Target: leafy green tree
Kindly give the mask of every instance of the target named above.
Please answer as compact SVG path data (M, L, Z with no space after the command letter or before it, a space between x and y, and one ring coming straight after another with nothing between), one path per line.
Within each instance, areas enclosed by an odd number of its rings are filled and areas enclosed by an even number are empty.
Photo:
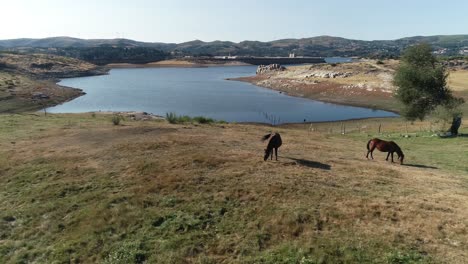
M431 47L427 44L419 44L407 48L402 57L400 65L394 77L394 84L397 86L396 97L403 103L404 107L401 114L407 119L413 121L417 119L423 120L428 115L434 111L436 107L441 106L451 111L455 109L463 103L463 99L454 97L447 85L447 80L448 74L444 66L438 63L436 58L432 53Z

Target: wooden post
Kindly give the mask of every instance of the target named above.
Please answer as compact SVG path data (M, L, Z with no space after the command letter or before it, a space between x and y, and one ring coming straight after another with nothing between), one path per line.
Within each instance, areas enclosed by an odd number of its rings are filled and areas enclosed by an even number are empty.
M380 122L378 131L379 135L381 132L381 128L382 124Z

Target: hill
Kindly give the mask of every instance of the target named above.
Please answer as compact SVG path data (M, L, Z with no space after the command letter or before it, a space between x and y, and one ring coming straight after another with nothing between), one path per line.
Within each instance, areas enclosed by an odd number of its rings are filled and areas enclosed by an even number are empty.
M0 113L7 112L20 112L38 110L50 106L59 104L77 97L83 95L82 90L70 88L66 89L56 84L56 78L60 78L86 76L106 74L107 70L86 62L71 58L45 54L18 54L0 53Z
M24 50L33 49L51 52L50 48L60 49L75 48L94 48L102 46L123 47L129 49L138 47L155 49L173 56L185 56L190 55L194 56L209 55L258 56L287 56L291 53L301 56L317 56L321 57L342 56L387 57L399 56L400 52L408 46L422 42L426 42L433 46L434 50L443 55L457 55L468 46L468 35L441 35L439 36L419 36L390 40L363 41L329 36L322 36L299 39L285 39L267 42L253 41L245 41L238 43L223 41L204 42L199 40L176 44L172 43L156 43L142 42L126 39L93 39L89 40L66 37L59 37L40 39L24 39L0 40L0 46L4 49Z
M233 78L231 80L245 81L260 86L276 90L289 95L340 104L345 104L376 109L382 109L394 112L399 112L401 106L394 96L395 88L392 83L394 73L398 64L398 60L386 60L382 61L370 60L360 60L355 62L338 64L317 64L311 65L289 66L283 71L272 71L247 77Z

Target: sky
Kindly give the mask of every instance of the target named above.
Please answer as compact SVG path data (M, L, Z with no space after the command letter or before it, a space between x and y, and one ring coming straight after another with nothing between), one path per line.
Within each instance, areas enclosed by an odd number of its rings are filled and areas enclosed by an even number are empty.
M324 1L310 0L165 0L0 0L0 39L27 38L39 38L59 36L66 36L89 39L94 38L125 38L149 42L180 43L197 39L205 41L224 40L237 42L245 40L268 41L289 38L304 38L325 35L365 40L388 40L417 35L435 35L468 34L468 0L447 0L443 1L427 0L328 0Z

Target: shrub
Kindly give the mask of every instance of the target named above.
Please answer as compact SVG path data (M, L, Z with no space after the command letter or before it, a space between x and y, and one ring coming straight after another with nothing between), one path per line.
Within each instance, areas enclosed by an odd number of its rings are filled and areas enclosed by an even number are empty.
M116 115L113 115L112 119L112 123L117 126L117 125L121 124L120 123L123 119L123 117L119 115L115 114Z
M384 63L384 62L380 60L379 60L375 63L379 65L385 64Z
M167 113L166 114L166 119L169 123L174 124L178 123L177 122L177 115L175 113L171 112Z
M198 116L191 118L192 117L186 115L180 116L172 112L168 112L170 113L166 113L166 119L169 123L173 124L192 123L206 124L217 123L227 123L224 121L217 121L211 118L204 117L202 116Z
M193 120L194 121L201 124L207 124L214 123L215 121L215 120L201 116L196 116L198 117L194 117Z

